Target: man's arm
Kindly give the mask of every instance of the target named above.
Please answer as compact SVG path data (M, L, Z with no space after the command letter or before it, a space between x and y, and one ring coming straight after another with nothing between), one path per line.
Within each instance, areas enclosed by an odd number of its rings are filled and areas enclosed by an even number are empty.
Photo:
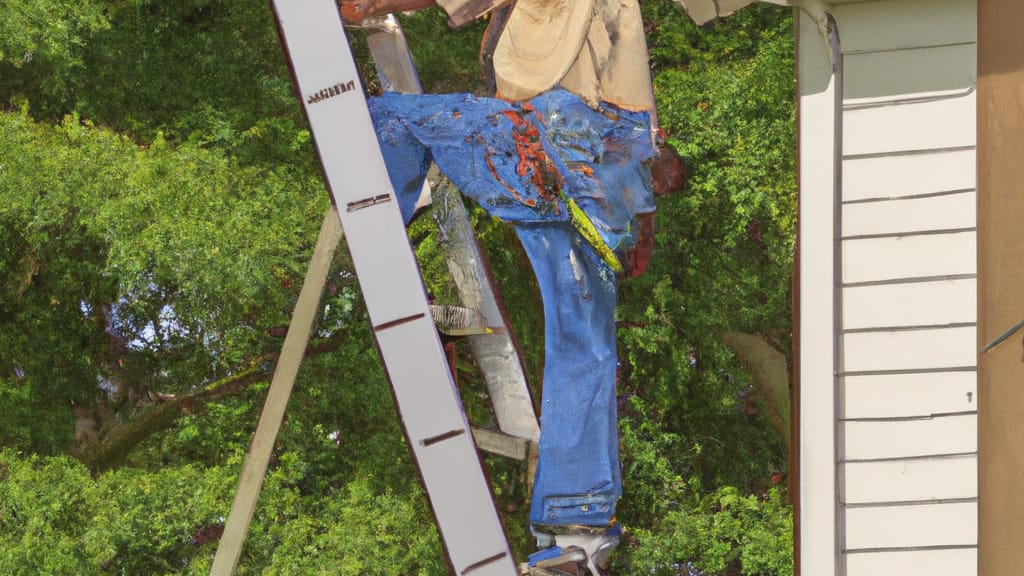
M438 5L435 0L342 0L341 7L341 13L345 22L356 24L360 23L367 18L395 12L413 11Z
M347 22L357 24L368 18L389 13L412 11L439 5L448 13L450 20L450 26L459 27L464 25L500 6L506 4L509 0L342 0L341 7L342 18Z

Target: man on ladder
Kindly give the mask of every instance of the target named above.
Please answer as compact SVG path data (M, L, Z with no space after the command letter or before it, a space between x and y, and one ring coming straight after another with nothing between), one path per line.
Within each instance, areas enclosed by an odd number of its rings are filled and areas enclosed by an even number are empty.
M386 95L369 103L392 182L405 219L409 219L430 159L463 191L493 215L513 223L534 268L544 299L546 348L539 456L530 518L541 551L531 556L523 574L558 575L607 574L608 556L618 543L621 532L614 510L621 493L616 416L615 380L617 363L614 318L617 275L636 276L645 268L653 239L654 187L650 165L668 161L667 191L681 186L682 164L671 154L658 155L654 145L654 101L640 10L636 0L455 0L437 0L456 27L491 12L491 25L485 38L482 61L491 61L498 98L477 98L466 95ZM435 6L432 0L342 0L342 17L355 24L375 15Z

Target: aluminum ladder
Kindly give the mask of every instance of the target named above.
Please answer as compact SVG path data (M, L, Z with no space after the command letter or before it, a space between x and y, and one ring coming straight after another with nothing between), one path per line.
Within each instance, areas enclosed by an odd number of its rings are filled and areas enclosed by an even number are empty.
M355 62L334 0L271 0L275 18L334 205L325 219L260 422L243 470L239 489L211 570L211 576L227 576L234 571L283 414L326 275L326 268L343 228L366 305L379 352L391 385L403 428L433 511L452 574L471 576L514 576L518 571L452 377L430 311L424 286L378 146Z

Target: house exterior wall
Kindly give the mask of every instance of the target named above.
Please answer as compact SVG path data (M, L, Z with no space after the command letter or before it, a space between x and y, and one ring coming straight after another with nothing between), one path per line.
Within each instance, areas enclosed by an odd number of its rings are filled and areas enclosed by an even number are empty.
M1024 3L1019 0L979 0L978 90L979 294L979 386L983 402L979 424L979 449L980 533L979 573L985 576L1013 576L1021 574L1024 563L1024 493L1021 489L1024 467L1024 429L1021 425L1024 408L1024 365L1020 331L1013 330L1024 317L1024 243L1020 239L1024 213L1024 164L1021 160L1021 141L1024 136L1024 107L1020 98L1024 87L1024 50L1021 46L1024 23Z
M834 57L833 95L807 74L822 73L807 63L819 61L823 42L810 33L815 23L801 10L799 23L801 175L800 278L800 417L801 427L800 564L802 575L906 576L977 573L978 518L977 431L977 300L976 129L976 0L878 0L832 6L841 52ZM839 141L830 158L819 141L830 138Z

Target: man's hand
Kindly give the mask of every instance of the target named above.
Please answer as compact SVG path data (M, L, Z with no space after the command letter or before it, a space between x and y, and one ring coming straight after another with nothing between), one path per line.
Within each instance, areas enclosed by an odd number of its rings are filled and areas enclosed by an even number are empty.
M635 278L645 271L653 253L656 225L655 212L637 214L632 225L636 231L635 243L627 249L619 251L618 255L624 269L624 277ZM651 165L653 192L659 196L682 190L686 179L686 166L682 158L672 147L663 143L658 146L659 153L652 161Z
M684 187L687 173L686 166L681 156L669 144L660 144L658 148L658 153L651 163L652 182L654 193L659 196L664 195L680 190Z
M360 24L367 17L368 5L373 0L342 0L340 9L343 22L347 24Z
M636 278L645 271L650 261L654 247L654 239L656 228L656 214L653 212L636 215L632 224L636 232L635 243L628 248L616 251L623 268L622 276L628 278Z

